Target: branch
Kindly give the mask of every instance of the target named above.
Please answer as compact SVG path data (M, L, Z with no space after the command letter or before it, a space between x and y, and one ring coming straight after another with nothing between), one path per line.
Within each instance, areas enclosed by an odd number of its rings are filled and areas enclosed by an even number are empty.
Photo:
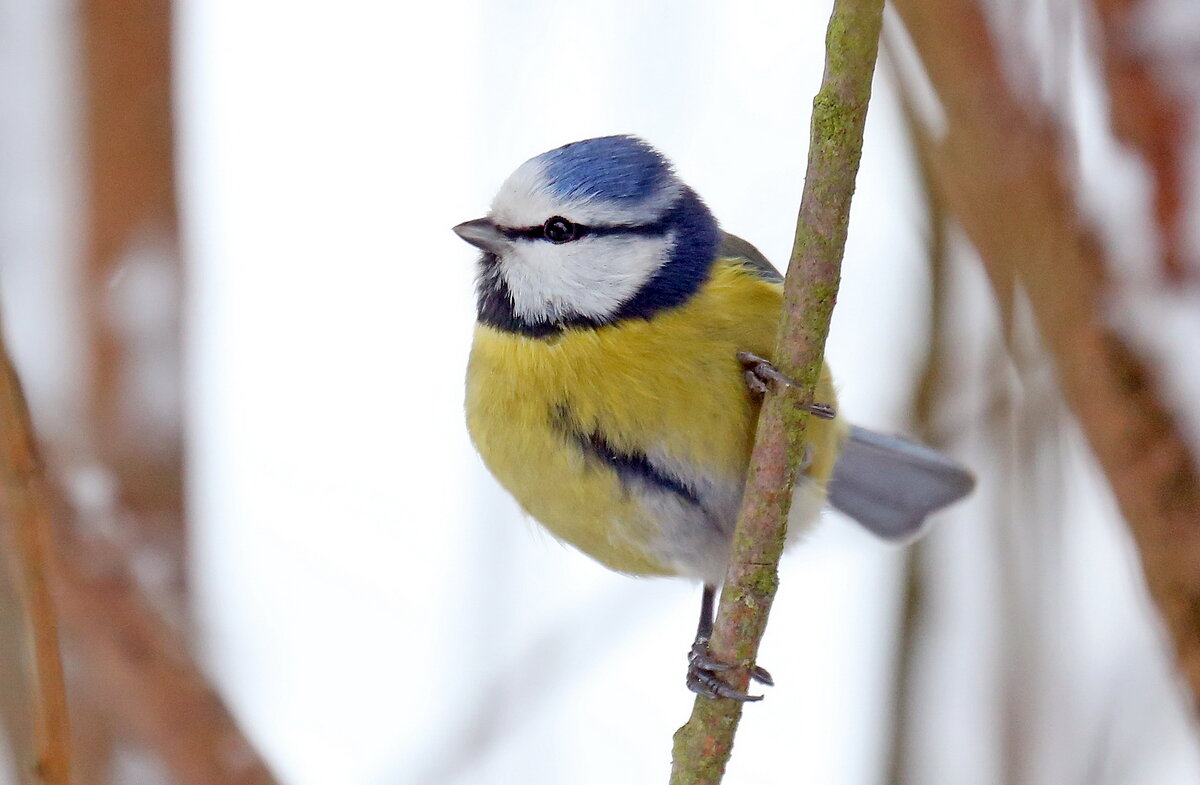
M935 172L946 199L979 252L999 297L1008 296L996 283L1016 277L1025 290L1041 334L1054 359L1064 394L1105 474L1137 545L1151 596L1158 607L1173 641L1177 662L1195 697L1200 696L1200 482L1194 458L1158 391L1145 361L1107 324L1105 309L1113 289L1102 247L1082 225L1063 168L1064 139L1056 127L1032 111L1033 98L1016 95L1002 74L997 52L980 9L970 0L896 0L895 5L908 29L947 115L946 137L933 147Z
M32 649L26 605L23 600L22 587L17 585L21 573L7 532L3 532L0 542L0 647L0 781L8 785L37 785L37 743L30 710L38 687L28 654Z
M1154 176L1154 210L1163 253L1161 268L1166 279L1180 283L1188 274L1184 210L1188 140L1187 105L1163 85L1161 64L1152 61L1147 46L1136 39L1144 32L1138 24L1138 16L1146 16L1150 4L1139 0L1093 0L1099 23L1097 47L1104 63L1109 96L1110 123L1115 136L1138 152Z
M897 86L906 132L910 136L928 219L926 251L930 280L929 319L925 334L926 351L912 396L911 416L914 433L921 441L935 447L945 446L947 429L938 413L943 410L949 385L945 377L948 358L946 312L947 289L948 221L944 202L934 184L928 135L922 125L909 84L902 78L893 26L884 35L883 52ZM920 540L904 552L903 597L894 653L892 709L886 780L887 785L904 785L913 781L912 758L916 747L914 730L916 713L914 686L918 646L926 623L930 557L927 541Z
M808 416L801 404L811 402L822 370L824 347L838 290L851 201L861 154L862 140L877 52L883 0L835 0L827 31L825 74L813 108L808 166L791 259L785 284L783 310L773 361L799 385L767 394L760 412L757 435L710 648L717 659L742 666L727 673L734 688L746 689L749 666L754 662L777 587L778 562L783 550L789 510L805 442ZM672 785L716 785L724 774L743 707L739 701L697 697L690 720L674 734Z
M3 339L0 335L0 465L2 518L0 524L5 527L4 541L11 549L17 584L25 606L33 645L34 687L28 709L32 718L36 755L36 779L46 785L68 785L70 764L68 715L55 609L48 578L48 548L52 536L50 506L29 413L20 383Z
M157 752L178 785L278 785L263 760L246 739L223 702L189 654L182 639L149 604L136 584L120 566L124 560L97 553L100 544L63 537L57 538L53 552L63 622L72 642L77 644L83 680L95 703L105 707L117 728Z

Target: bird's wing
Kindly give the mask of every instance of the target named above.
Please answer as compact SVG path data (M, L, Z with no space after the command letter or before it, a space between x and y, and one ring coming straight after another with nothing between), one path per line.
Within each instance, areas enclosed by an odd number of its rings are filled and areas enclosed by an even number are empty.
M829 488L829 500L834 507L852 517L874 534L888 540L904 541L913 539L921 533L926 516L966 496L974 488L975 478L967 468L935 450L905 439L851 426L848 437L839 456Z
M783 283L783 276L753 244L735 235L728 233L723 233L722 243L719 250L719 255L723 258L735 259L743 262L745 266L754 270L764 278L771 281Z

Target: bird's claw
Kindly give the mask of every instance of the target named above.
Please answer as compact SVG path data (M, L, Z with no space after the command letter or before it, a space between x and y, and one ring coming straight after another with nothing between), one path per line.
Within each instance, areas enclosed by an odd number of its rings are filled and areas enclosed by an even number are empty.
M736 354L738 361L742 364L747 387L756 395L765 395L772 385L797 387L796 382L781 372L768 360L749 352L741 351ZM833 406L821 403L803 404L804 409L817 418L830 420L836 418L836 411Z
M709 651L707 638L697 638L689 653L689 665L687 677L687 686L692 692L710 698L724 698L746 702L762 701L763 696L750 694L736 689L724 681L718 674L731 670L734 666L715 659ZM774 686L773 678L767 670L758 666L752 666L750 672L751 679L767 686Z

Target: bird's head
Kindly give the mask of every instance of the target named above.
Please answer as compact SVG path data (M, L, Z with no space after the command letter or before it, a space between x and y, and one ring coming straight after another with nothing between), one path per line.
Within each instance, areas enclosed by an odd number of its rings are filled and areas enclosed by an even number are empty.
M487 325L532 335L548 335L569 327L596 327L628 318L645 318L686 301L706 279L721 237L715 220L695 193L677 178L669 162L645 141L631 136L609 136L567 144L526 161L507 179L493 201L489 215L454 227L458 236L483 250L479 284L479 320Z

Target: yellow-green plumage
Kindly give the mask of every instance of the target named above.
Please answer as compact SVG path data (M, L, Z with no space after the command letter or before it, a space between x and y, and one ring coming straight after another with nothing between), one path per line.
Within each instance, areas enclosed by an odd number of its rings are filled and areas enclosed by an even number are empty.
M603 433L609 445L620 452L653 454L740 490L751 451L758 403L747 388L736 352L747 351L771 359L783 288L731 258L713 264L706 282L685 304L656 314L652 320L626 319L595 329L569 329L550 337L537 338L478 324L467 374L466 412L470 434L487 467L528 513L555 535L613 569L639 575L671 575L689 571L663 555L663 511L630 489L613 469L595 460L563 433L564 415L579 431ZM841 421L812 420L808 429L814 457L806 473L820 491L830 477L845 428ZM826 368L816 395L821 403L835 404L831 378ZM722 523L732 531L733 519Z
M746 241L723 231L697 194L678 178L666 158L637 137L618 135L572 142L528 159L505 180L486 215L454 226L457 235L478 249L477 325L467 373L466 408L469 433L490 471L528 513L555 535L614 570L637 575L681 575L704 581L700 620L689 660L688 686L703 695L748 700L750 696L725 684L707 648L716 586L724 580L758 416L759 398L750 390L772 374L769 362L745 371L739 352L771 360L782 303L782 278L765 257ZM966 469L920 444L846 425L840 418L810 419L807 438L811 451L792 495L789 534L796 535L814 521L826 501L886 539L900 541L919 535L925 516L968 493L974 479ZM837 408L828 367L823 367L814 402Z

